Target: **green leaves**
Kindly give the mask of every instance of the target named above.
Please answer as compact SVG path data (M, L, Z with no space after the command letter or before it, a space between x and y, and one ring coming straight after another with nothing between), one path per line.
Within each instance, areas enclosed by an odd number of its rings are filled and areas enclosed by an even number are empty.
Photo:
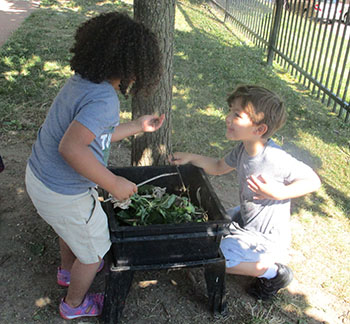
M139 193L131 197L131 203L128 209L125 210L115 209L117 221L121 225L125 224L135 226L141 225L162 224L175 224L191 222L203 222L208 221L208 215L204 210L192 204L187 197L183 197L172 194L163 193L163 195L155 194L155 192L159 193L158 187L148 186L150 185L139 188Z

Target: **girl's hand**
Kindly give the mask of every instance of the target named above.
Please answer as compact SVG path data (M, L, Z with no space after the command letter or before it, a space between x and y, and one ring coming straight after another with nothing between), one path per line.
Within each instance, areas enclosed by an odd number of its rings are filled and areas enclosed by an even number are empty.
M142 131L145 132L153 132L159 129L162 125L165 118L165 114L163 114L159 117L154 115L146 115L142 116L137 120L141 123Z
M252 198L257 199L264 199L277 200L281 200L285 199L283 195L284 193L285 185L275 181L271 179L268 179L268 180L261 175L257 177L253 175L252 175L247 179L248 187L249 189L255 193L254 197Z
M136 193L137 193L138 189L136 184L130 181L123 177L119 176L115 176L115 184L113 190L112 190L108 192L114 197L120 201L123 201L129 198Z

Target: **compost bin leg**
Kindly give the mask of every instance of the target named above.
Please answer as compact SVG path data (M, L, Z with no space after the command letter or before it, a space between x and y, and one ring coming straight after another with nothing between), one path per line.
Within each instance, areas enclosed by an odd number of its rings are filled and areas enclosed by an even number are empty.
M106 277L106 284L102 317L105 324L117 324L122 314L125 304L125 302L131 286L134 274L134 271L116 271L110 270Z
M212 312L216 315L224 315L227 310L226 298L225 293L225 259L213 264L209 264L205 266L205 276L208 294L209 300L209 307Z

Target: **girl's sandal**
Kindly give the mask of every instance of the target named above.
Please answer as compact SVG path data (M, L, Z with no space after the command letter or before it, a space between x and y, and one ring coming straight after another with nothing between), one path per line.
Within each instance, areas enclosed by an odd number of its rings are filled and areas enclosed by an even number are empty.
M101 315L103 307L103 303L104 297L102 293L95 294L87 294L84 299L81 305L75 308L70 307L69 305L65 303L64 299L62 299L59 308L60 313L61 317L68 320L77 318L82 317L92 317Z

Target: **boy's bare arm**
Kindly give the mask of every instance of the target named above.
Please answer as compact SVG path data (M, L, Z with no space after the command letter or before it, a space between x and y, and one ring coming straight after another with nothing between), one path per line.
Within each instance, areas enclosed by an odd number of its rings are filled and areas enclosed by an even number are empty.
M106 190L119 200L125 200L137 192L137 185L126 179L115 175L102 164L98 161L88 146L93 140L95 136L91 131L77 121L73 121L64 135L59 145L59 152L68 164L77 172L83 176L97 184Z
M153 132L159 129L162 125L165 118L164 113L160 117L153 115L145 115L138 118L129 122L120 124L116 127L111 140L112 142L119 141L123 139L141 132Z
M192 153L177 152L170 156L169 160L172 164L181 165L190 163L195 166L202 168L207 174L214 175L219 175L227 173L233 170L233 168L227 165L224 158L220 159L220 160L213 158Z
M296 179L291 183L287 185L279 183L271 179L267 179L262 175L257 177L252 175L247 180L249 189L255 193L254 199L265 199L282 200L300 197L315 191L319 189L321 185L321 181L315 172L313 175L308 178L302 179Z

